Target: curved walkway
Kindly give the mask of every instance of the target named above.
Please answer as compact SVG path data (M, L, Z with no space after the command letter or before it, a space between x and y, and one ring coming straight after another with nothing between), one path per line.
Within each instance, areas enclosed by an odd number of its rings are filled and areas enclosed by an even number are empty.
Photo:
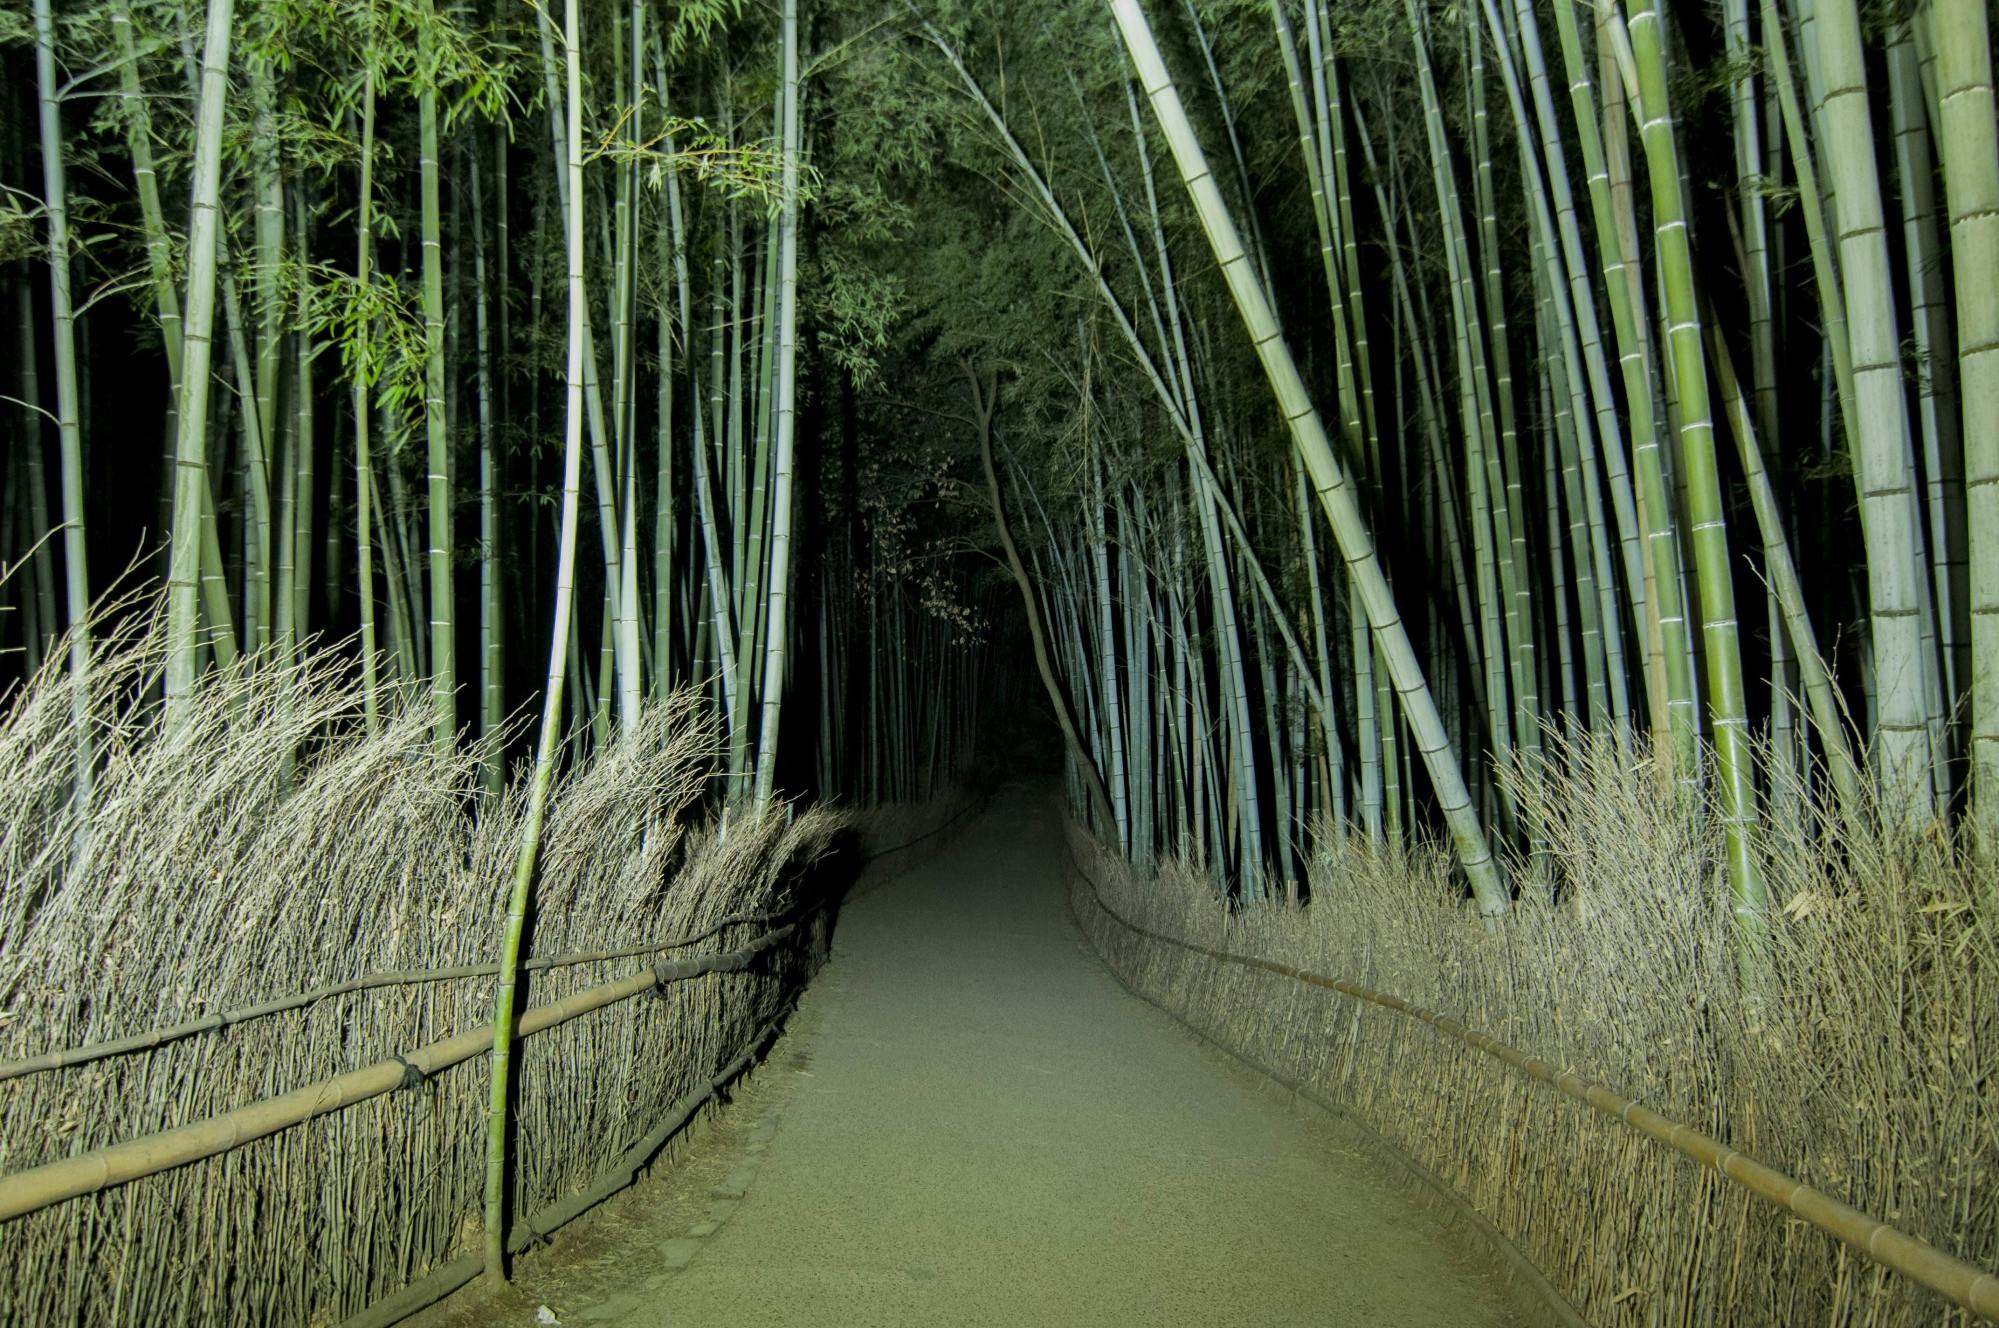
M673 1261L681 1270L635 1296L629 1284L592 1305L571 1300L563 1318L646 1328L680 1325L1322 1324L1377 1328L1511 1324L1495 1279L1365 1160L1341 1151L1324 1118L1213 1051L1116 984L1072 924L1062 883L1060 826L1033 796L1010 792L933 860L852 903L841 914L832 955L781 1050L802 1067L774 1128L765 1128L727 1221Z

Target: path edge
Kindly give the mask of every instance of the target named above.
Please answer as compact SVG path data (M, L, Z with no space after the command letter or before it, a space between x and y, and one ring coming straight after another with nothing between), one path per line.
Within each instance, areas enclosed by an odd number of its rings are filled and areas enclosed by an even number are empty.
M1169 1006L1133 985L1102 951L1078 908L1078 896L1087 892L1087 878L1074 856L1073 844L1065 834L1065 885L1071 918L1095 958L1126 992L1156 1009L1203 1043L1320 1109L1357 1137L1356 1141L1373 1160L1389 1162L1421 1194L1442 1207L1449 1227L1461 1219L1480 1237L1498 1263L1513 1308L1527 1318L1543 1310L1559 1328L1594 1328L1505 1233L1427 1167L1345 1108L1303 1082L1216 1038Z

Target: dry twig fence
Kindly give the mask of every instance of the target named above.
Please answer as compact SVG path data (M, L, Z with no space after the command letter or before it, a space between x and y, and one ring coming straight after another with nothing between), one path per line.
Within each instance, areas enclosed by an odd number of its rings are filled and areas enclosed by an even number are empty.
M807 976L823 960L829 913L843 894L830 888L781 908L731 913L683 935L647 944L566 953L527 960L522 967L535 972L611 962L694 946L736 928L759 925L769 928L727 950L661 960L523 1012L516 1033L523 1041L621 1003L715 974L747 974L768 958L782 958L781 996L720 1067L704 1073L634 1142L581 1187L542 1204L509 1224L508 1249L518 1254L632 1183L702 1107L751 1066L781 1026ZM16 1219L109 1189L219 1156L271 1135L419 1085L491 1052L494 1031L488 1023L205 1119L97 1148L0 1177L0 1223ZM206 1034L216 1034L359 992L493 976L498 966L489 963L376 972L116 1039L85 1043L0 1063L0 1082L149 1052ZM386 1328L472 1281L485 1268L482 1253L450 1258L342 1320L340 1328ZM969 799L961 806L890 808L862 816L864 839L877 840L896 833L899 842L864 850L859 865L866 870L945 833L982 803ZM803 840L818 843L824 831L813 830ZM914 823L922 832L898 835Z
M117 1039L85 1044L0 1063L0 1081L41 1072L84 1065L117 1056L147 1051L187 1038L223 1030L341 996L375 989L498 975L499 964L489 963L427 969L377 972ZM724 917L698 933L647 944L529 959L520 964L523 971L532 972L610 961L690 946L711 938L732 926L774 922L798 915L798 908L772 912L745 913Z
M492 1051L494 1029L488 1024L346 1073L197 1122L0 1177L0 1221L22 1216L57 1203L214 1156L271 1134L401 1088L414 1087L442 1071ZM800 922L792 922L763 934L733 951L656 963L616 981L590 988L522 1014L516 1034L522 1040L603 1008L673 983L711 974L742 972L759 956L798 932Z
M1350 997L1421 1022L1439 1034L1496 1059L1523 1076L1549 1086L1710 1169L1751 1194L1778 1207L1881 1264L1982 1317L1999 1322L1999 1276L1980 1269L1637 1102L1424 1007L1350 981L1311 972L1276 961L1214 948L1149 928L1120 914L1104 899L1101 884L1072 853L1072 866L1088 889L1084 892L1103 915L1131 934L1218 962L1258 971Z

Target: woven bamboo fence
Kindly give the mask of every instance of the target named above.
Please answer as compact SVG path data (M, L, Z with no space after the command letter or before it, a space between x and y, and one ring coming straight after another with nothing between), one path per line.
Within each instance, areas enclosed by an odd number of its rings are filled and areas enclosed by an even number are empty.
M494 949L521 807L480 797L474 757L438 751L421 700L397 701L370 735L342 664L325 657L216 678L185 731L167 738L142 700L158 664L158 641L141 626L103 636L92 677L102 768L88 841L79 840L64 794L69 758L67 681L52 673L14 696L0 725L0 1091L0 1324L265 1324L391 1322L414 1286L435 1295L478 1247ZM631 1178L768 1037L819 959L827 878L809 870L832 843L841 818L822 811L737 822L719 839L701 815L715 737L692 703L677 699L650 712L636 733L564 777L551 806L524 1002L511 1199L517 1244L537 1237Z
M1644 764L1586 750L1571 754L1572 777L1524 791L1551 829L1555 888L1527 893L1501 933L1488 937L1467 917L1445 853L1384 854L1340 841L1314 867L1305 904L1232 907L1184 863L1142 883L1101 847L1075 835L1077 920L1126 985L1213 1040L1326 1101L1441 1181L1502 1233L1588 1321L1602 1328L1727 1324L1923 1325L1984 1323L1999 1307L1999 1092L1999 964L1991 863L1934 841L1896 844L1859 830L1780 839L1771 857L1779 901L1766 988L1750 1003L1734 996L1736 960L1707 823L1660 798Z

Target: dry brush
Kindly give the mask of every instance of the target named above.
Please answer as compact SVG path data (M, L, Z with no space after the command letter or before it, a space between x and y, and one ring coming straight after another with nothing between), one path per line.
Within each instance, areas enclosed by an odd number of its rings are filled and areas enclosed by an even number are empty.
M0 1062L115 1038L379 972L491 965L521 818L519 799L481 795L477 755L439 750L421 692L396 697L369 733L351 664L328 653L211 674L194 696L184 728L167 737L151 695L166 653L158 623L141 613L93 642L92 688L102 770L87 837L68 814L70 676L49 667L13 697L0 723ZM0 1323L335 1323L479 1243L487 1058L481 1058L207 1160L46 1209L0 1226ZM552 804L529 956L628 948L713 932L686 954L743 945L820 887L804 870L828 848L839 819L821 811L737 821L720 837L703 817L718 741L698 702L682 695L650 707L635 731L563 778ZM8 1173L245 1105L488 1023L491 973L354 990L128 1055L0 1081L0 1172ZM708 974L596 1012L522 1042L513 1212L529 1215L583 1189L783 1010L818 960L817 922L743 972ZM641 961L626 957L531 970L523 1004L534 1008L626 975Z
M1772 835L1766 861L1776 912L1761 989L1744 996L1722 890L1725 853L1717 819L1662 792L1654 762L1594 742L1564 754L1566 772L1517 786L1520 798L1546 822L1553 860L1499 933L1486 936L1470 918L1441 845L1394 853L1348 839L1322 839L1307 905L1222 903L1202 875L1178 863L1144 883L1079 834L1074 908L1097 948L1127 983L1204 1034L1325 1099L1447 1184L1502 1231L1592 1323L1600 1325L1817 1324L1881 1328L1978 1320L1675 1153L1408 1016L1304 983L1147 939L1111 919L1095 899L1139 926L1205 947L1348 980L1428 1008L1625 1095L1985 1269L1999 1259L1999 895L1990 863L1940 838L1879 831L1879 816Z

